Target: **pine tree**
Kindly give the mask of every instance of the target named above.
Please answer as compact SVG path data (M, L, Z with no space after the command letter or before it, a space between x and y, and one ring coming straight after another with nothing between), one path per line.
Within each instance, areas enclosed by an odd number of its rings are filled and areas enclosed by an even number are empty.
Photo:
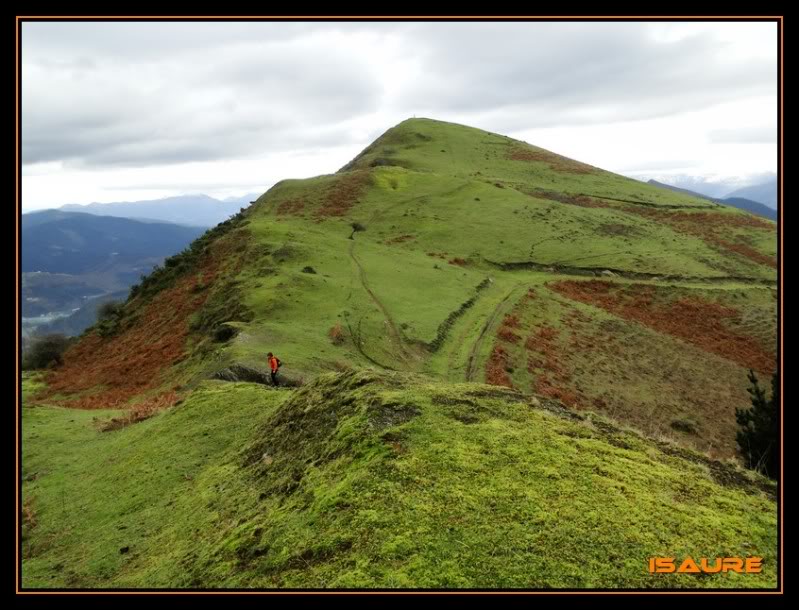
M776 371L772 378L772 391L770 399L766 399L766 391L760 387L757 377L751 369L748 376L751 385L748 389L751 399L752 407L747 409L736 409L736 420L740 427L736 437L741 453L749 468L758 470L776 480L779 469L779 392L778 375Z

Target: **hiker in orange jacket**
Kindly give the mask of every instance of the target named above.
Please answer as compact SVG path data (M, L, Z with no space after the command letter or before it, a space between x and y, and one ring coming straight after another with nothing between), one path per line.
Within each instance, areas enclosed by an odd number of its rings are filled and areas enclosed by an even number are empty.
M278 386L277 379L277 375L278 369L281 365L280 360L274 356L272 352L267 353L271 374L271 379L274 386Z

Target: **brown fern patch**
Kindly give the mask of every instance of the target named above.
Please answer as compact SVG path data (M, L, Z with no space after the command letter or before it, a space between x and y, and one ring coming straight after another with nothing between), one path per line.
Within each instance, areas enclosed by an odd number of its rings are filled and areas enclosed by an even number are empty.
M544 150L534 150L530 148L516 147L512 147L507 154L508 159L519 161L536 162L540 162L547 163L551 170L561 173L584 174L589 174L596 173L596 168L573 160L563 156Z
M358 170L342 175L326 190L322 205L315 211L315 217L319 220L329 217L341 217L346 215L357 202L369 183L370 175L367 170Z
M732 329L732 325L740 318L741 313L735 308L702 299L696 296L679 298L675 300L657 299L656 287L648 285L632 285L622 288L612 283L598 280L582 281L568 280L552 284L551 288L560 294L574 300L599 307L626 319L636 321L657 331L678 338L704 350L765 374L771 374L776 364L776 352L765 349L756 337L750 337Z
M495 345L486 364L486 382L489 384L503 386L510 388L514 387L512 382L506 370L509 365L509 354L501 345Z

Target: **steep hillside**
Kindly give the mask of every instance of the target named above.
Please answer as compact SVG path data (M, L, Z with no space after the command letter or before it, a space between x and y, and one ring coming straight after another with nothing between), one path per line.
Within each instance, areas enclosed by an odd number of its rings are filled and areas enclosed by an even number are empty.
M775 587L776 514L773 483L669 444L645 439L602 418L572 413L549 401L528 398L511 390L476 384L448 384L408 374L355 372L324 375L295 393L268 390L254 384L205 382L182 404L145 422L113 432L99 432L92 418L107 420L115 413L75 411L43 407L23 410L26 443L39 443L24 460L27 523L23 531L24 585L31 587L115 587L486 588ZM648 574L648 561L651 556L681 557L762 556L762 574Z

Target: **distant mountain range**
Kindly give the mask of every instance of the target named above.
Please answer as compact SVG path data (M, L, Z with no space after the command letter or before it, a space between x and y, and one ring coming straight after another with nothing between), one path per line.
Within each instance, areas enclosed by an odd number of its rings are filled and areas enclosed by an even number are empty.
M648 181L648 184L664 188L673 191L702 198L711 201L745 210L756 215L774 220L777 220L777 210L757 201L738 196L722 198L714 198L698 192L660 182L652 179ZM741 192L750 189L754 189L757 187L749 187L735 192Z
M766 182L750 186L736 190L726 195L724 199L742 198L765 204L773 208L777 208L777 182L776 177Z
M80 329L81 322L71 325L77 333L94 321L94 311L100 299L111 294L124 298L129 287L167 257L179 252L204 232L204 228L165 223L51 210L22 215L22 315L28 326L40 325L76 312L86 305L92 303L91 313L82 312L75 319L88 322Z
M131 218L142 220L153 220L192 226L211 227L225 220L257 198L260 194L250 194L240 197L233 197L222 200L200 194L130 202L94 203L85 205L69 204L60 207L59 211L87 213L95 215Z
M23 215L22 238L22 272L41 271L51 273L78 274L93 273L139 265L142 261L158 259L171 255L184 247L203 232L202 228L159 222L145 222L124 218L57 211L38 212Z

